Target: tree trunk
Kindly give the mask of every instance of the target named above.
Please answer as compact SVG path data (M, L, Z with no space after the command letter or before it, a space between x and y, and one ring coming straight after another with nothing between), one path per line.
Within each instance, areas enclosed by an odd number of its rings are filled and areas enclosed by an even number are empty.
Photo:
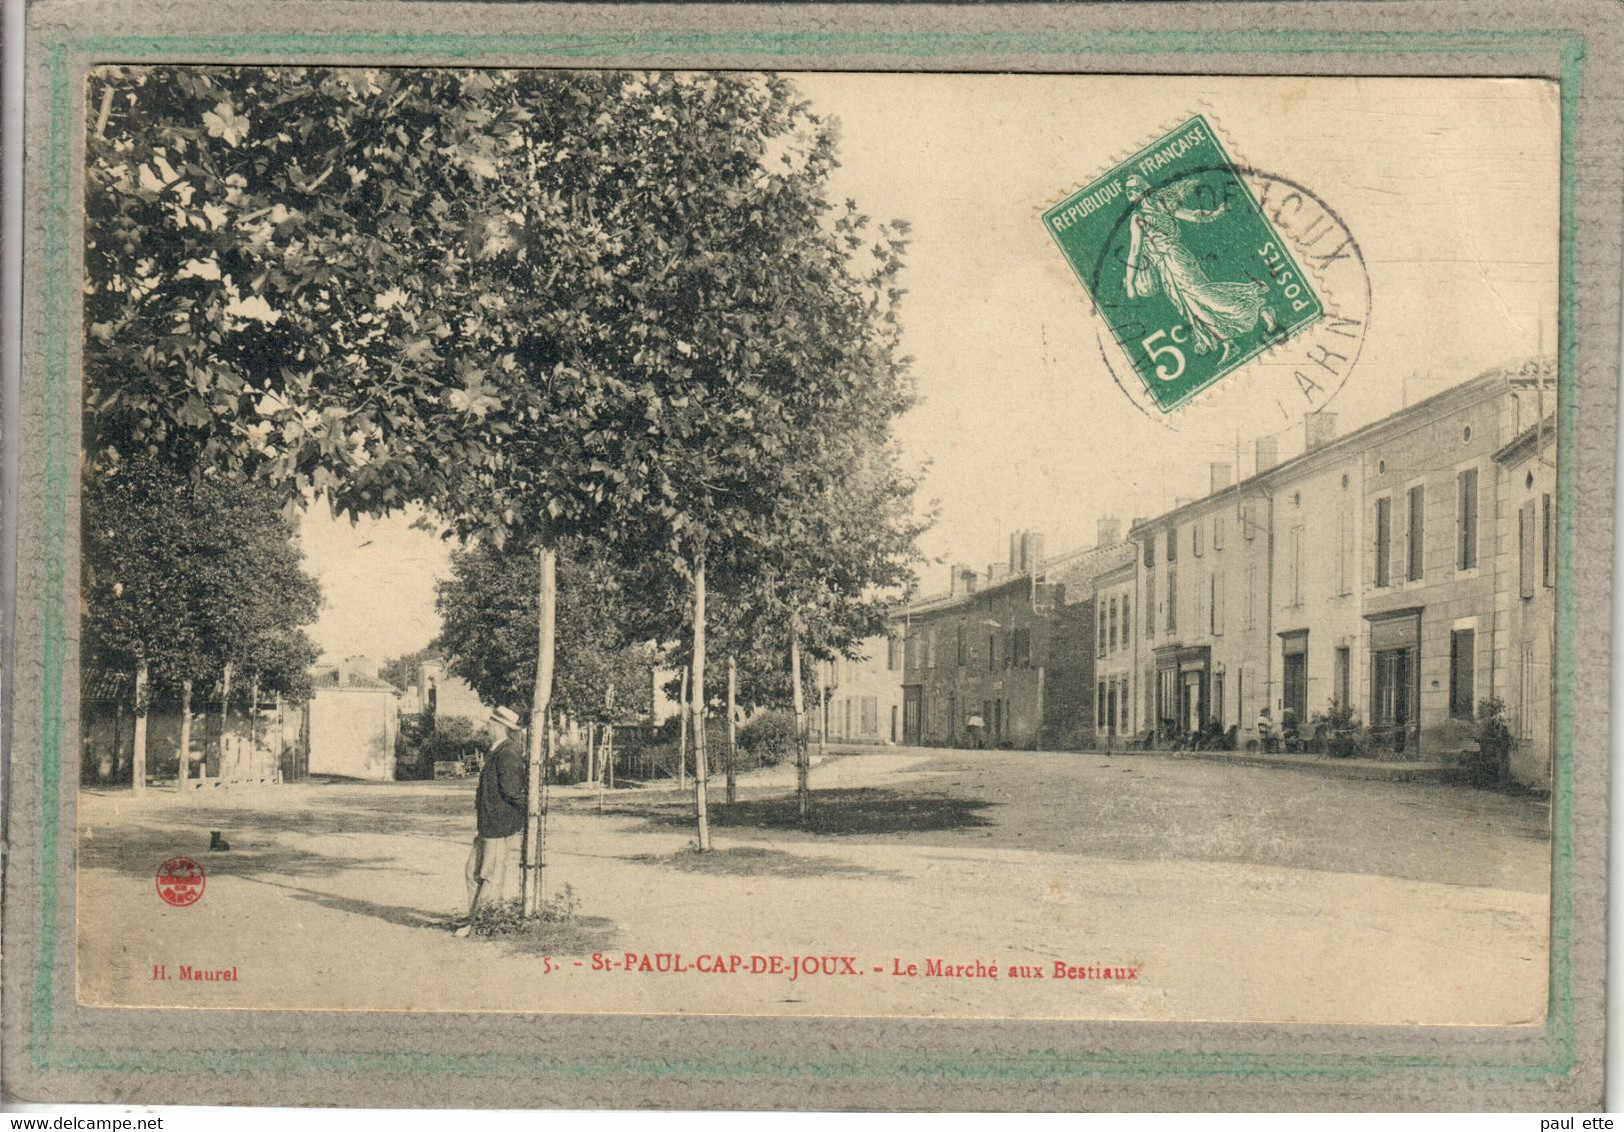
M797 781L797 798L799 814L803 819L808 816L810 804L809 791L809 754L807 740L807 721L802 683L799 620L792 621L790 648L793 708L795 717Z
M586 763L584 780L591 782L597 781L598 764L593 742L594 736L594 724L589 720L585 725L586 755Z
M539 615L538 620L538 656L527 746L526 816L522 848L522 881L521 914L528 919L540 913L544 863L543 760L551 751L550 743L544 748L544 737L551 739L549 708L553 681L556 608L556 552L545 546L538 554Z
M147 737L148 733L148 666L144 658L137 661L135 672L134 691L134 732L132 754L132 786L136 796L144 796L147 784L146 780L148 763Z
M679 691L679 738L678 779L679 789L686 789L686 772L688 727L689 723L688 706L689 697L688 690L689 668L685 665L682 670Z
M726 781L726 803L732 805L736 800L736 767L737 729L736 722L737 674L736 658L730 655L728 660Z
M229 703L233 671L233 664L229 661L224 665L220 706L220 733L216 749L218 779L227 780L226 755L228 739Z
M182 694L179 749L179 785L182 790L187 790L190 776L191 706L193 683L192 679L188 678L182 681ZM206 776L206 764L203 769Z
M696 564L693 593L693 677L690 692L694 737L696 789L695 806L698 851L705 852L711 848L708 814L708 757L705 726L706 598L706 574L705 561L702 554Z
M604 757L606 765L606 774L608 787L612 792L615 782L615 772L613 738L614 734L613 713L615 693L615 686L612 682L606 689L605 702L606 713L610 714L610 721L604 724L604 737L603 742L607 752Z
M257 744L257 715L259 688L258 678L256 674L250 681L250 700L249 704L247 754L248 770L250 777L259 777L257 770L259 755Z
M829 716L829 700L825 678L826 670L824 661L817 661L815 666L819 713L818 752L821 760L827 756L826 738Z
M275 698L275 706L277 725L277 736L273 751L272 781L279 784L284 780L282 769L283 756L286 750L285 727L285 706L282 693L277 692Z

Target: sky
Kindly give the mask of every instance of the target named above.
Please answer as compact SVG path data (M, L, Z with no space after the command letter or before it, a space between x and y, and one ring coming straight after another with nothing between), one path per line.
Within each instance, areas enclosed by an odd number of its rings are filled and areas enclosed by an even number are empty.
M839 121L841 164L831 186L832 200L852 197L875 219L904 218L912 225L901 317L921 400L897 425L906 460L925 469L920 500L938 505L939 520L924 538L923 591L945 589L949 562L981 568L1006 558L1011 530L1039 530L1051 555L1092 544L1097 519L1147 517L1207 488L1210 461L1235 461L1249 475L1255 436L1276 435L1282 459L1302 450L1301 407L1284 395L1296 363L1285 351L1250 364L1174 415L1149 414L1113 379L1110 366L1134 380L1039 218L1045 209L1196 113L1205 115L1234 161L1303 185L1335 212L1361 252L1365 272L1324 278L1337 309L1369 308L1356 363L1329 406L1344 433L1492 367L1555 351L1558 267L1559 108L1554 84L1533 80L867 74L827 73L795 76L815 112ZM423 647L436 633L433 580L446 574L450 548L403 517L351 525L318 511L307 515L301 528L308 566L322 582L327 601L312 634L330 660L357 653L382 658Z

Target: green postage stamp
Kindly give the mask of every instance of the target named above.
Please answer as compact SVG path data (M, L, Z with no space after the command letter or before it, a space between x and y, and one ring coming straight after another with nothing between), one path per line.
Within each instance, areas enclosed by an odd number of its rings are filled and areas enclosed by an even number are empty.
M1321 319L1325 306L1202 115L1196 115L1048 210L1042 219L1162 412L1172 411L1244 364Z

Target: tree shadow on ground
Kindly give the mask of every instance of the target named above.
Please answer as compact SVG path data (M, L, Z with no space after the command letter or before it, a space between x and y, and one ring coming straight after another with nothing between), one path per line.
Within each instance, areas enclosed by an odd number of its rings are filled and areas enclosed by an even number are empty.
M208 877L229 876L257 879L264 875L280 877L322 877L347 872L378 870L396 873L414 873L393 856L362 856L320 853L261 836L257 820L251 828L240 823L226 836L231 848L228 852L209 852L211 826L207 822L175 828L147 826L100 827L79 838L77 864L83 869L103 869L128 876L153 877L161 864L174 856L188 856L202 864Z
M971 798L864 787L814 790L809 814L803 819L794 796L741 800L731 805L712 804L710 822L718 828L751 829L828 836L885 836L968 830L996 824L982 814L996 804ZM685 801L616 805L613 813L644 819L649 825L660 828L689 825L692 821L692 806Z
M701 853L690 847L669 855L647 854L628 858L635 863L673 868L694 874L745 877L797 878L802 877L838 877L865 878L897 876L895 872L870 868L829 857L808 857L779 850L748 846L740 846Z
M455 914L436 914L406 906L382 904L357 898L307 888L264 878L252 878L258 883L265 884L291 894L293 899L311 903L323 908L382 920L395 925L410 928L428 928L449 931L456 927L458 922Z
M502 942L525 954L559 956L587 955L594 951L605 950L613 943L618 933L617 925L607 918L576 915L567 920L538 922L511 933L475 937L477 941ZM465 912L433 913L412 907L379 903L358 898L310 889L279 881L257 878L257 882L291 893L292 898L345 914L369 917L409 929L425 929L449 934L466 920Z

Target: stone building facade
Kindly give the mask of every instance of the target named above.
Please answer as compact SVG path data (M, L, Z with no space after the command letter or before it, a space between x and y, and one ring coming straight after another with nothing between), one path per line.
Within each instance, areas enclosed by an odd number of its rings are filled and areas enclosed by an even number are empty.
M1520 781L1543 785L1549 775L1554 593L1554 427L1528 426L1543 413L1523 405L1548 369L1488 372L1339 438L1327 412L1307 417L1301 455L1277 462L1277 437L1260 439L1253 475L1232 484L1227 465L1213 465L1210 494L1134 525L1137 683L1125 728L1167 740L1215 726L1243 746L1256 738L1260 712L1277 728L1291 716L1305 732L1340 708L1353 710L1375 749L1409 757L1446 756L1474 746L1475 717L1485 701L1504 700L1516 742L1511 771ZM1095 600L1123 599L1121 578L1103 576ZM1103 626L1109 662L1109 608Z
M898 744L902 738L902 661L903 643L900 636L886 635L866 639L859 647L855 658L842 657L823 664L828 741L855 744Z
M1079 748L1093 745L1095 712L1094 579L1098 574L1125 563L1133 551L1116 536L1118 526L1106 521L1100 531L1112 541L1064 555L1044 558L1041 537L1027 531L1014 534L1008 564L996 563L986 571L991 581L964 566L955 566L950 592L913 603L901 616L900 634L903 642L902 729L903 743L950 747ZM981 721L978 735L969 725L973 717Z

